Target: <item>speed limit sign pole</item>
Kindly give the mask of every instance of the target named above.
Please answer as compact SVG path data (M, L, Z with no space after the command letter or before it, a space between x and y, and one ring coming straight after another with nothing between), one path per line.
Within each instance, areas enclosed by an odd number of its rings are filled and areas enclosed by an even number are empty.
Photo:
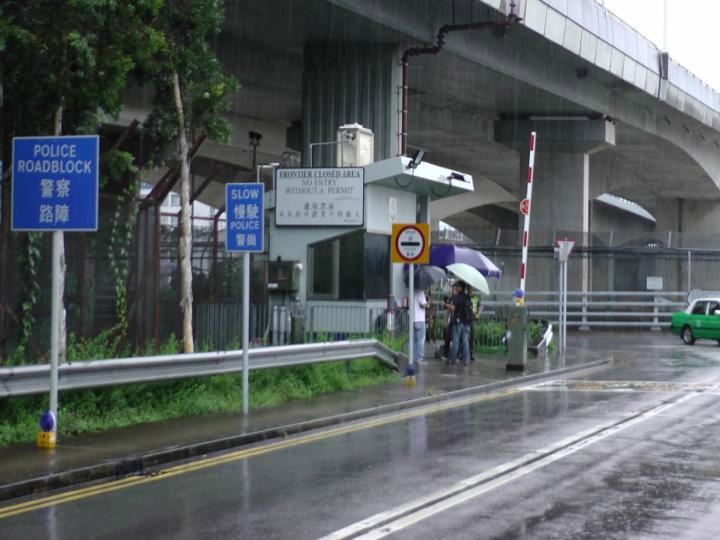
M530 135L530 145L528 173L527 196L520 204L520 210L524 215L524 224L522 242L522 259L519 272L520 276L520 289L524 298L526 278L528 253L528 246L532 193L534 173L534 167L536 143L536 132L532 131Z
M414 322L414 278L415 264L427 264L429 260L429 224L425 223L392 224L391 251L391 263L408 263L408 310L409 314L408 337L408 361L406 373L406 384L415 385L415 373L413 344Z

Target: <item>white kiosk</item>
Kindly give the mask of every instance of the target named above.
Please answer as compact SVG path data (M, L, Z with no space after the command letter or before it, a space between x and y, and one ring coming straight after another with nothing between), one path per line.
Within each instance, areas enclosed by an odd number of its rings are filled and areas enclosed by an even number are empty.
M473 176L422 161L422 152L415 158L399 156L372 163L349 163L348 156L357 156L367 159L367 152L354 152L345 150L343 162L347 167L282 169L275 170L273 191L268 195L268 248L271 271L274 265L286 265L300 271L291 290L281 290L270 282L268 291L273 297L272 304L300 304L313 311L313 320L309 323L314 331L363 333L372 329L374 309L381 314L388 306L388 297L401 301L408 296L400 265L392 265L390 261L390 239L392 222L430 222L429 203L433 200L473 191ZM341 142L348 139L339 130Z

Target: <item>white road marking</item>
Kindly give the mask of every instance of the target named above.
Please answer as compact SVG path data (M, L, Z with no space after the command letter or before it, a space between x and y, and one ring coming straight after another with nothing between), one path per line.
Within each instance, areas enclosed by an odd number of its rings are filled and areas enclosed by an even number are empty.
M463 480L449 487L362 520L325 536L320 540L339 540L353 538L361 538L366 540L382 538L510 482L578 451L588 446L659 414L675 406L701 394L697 392L689 392L669 402L664 402L644 411L626 414L622 420L602 424L581 432L540 449Z

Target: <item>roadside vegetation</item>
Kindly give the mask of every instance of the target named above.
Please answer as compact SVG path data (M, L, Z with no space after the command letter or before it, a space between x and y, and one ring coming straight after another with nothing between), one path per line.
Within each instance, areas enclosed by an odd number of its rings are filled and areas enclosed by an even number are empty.
M96 432L147 422L160 421L178 417L225 412L238 412L242 410L242 374L233 374L160 383L138 384L91 390L60 393L59 420L60 438L81 433ZM374 358L253 371L250 375L250 409L278 405L292 399L305 399L328 393L361 388L366 386L398 381L400 376ZM0 401L0 446L33 441L38 428L38 419L41 412L47 408L47 395L6 398ZM76 361L126 356L128 352L121 343L111 340L110 333L84 341L68 340L68 356L71 361ZM182 344L173 337L158 350L150 347L139 354L170 354L182 351ZM383 342L395 349L402 346L403 338L380 336Z

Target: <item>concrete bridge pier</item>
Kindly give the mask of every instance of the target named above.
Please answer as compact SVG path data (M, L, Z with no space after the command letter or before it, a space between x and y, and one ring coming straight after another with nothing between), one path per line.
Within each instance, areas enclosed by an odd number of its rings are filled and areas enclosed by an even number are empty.
M531 216L530 244L548 245L559 237L567 237L575 240L577 247L587 245L591 229L590 216L591 188L590 155L615 145L615 129L612 123L602 119L566 119L518 120L501 120L495 122L494 138L498 142L516 149L520 155L520 179L517 190L518 199L524 198L527 189L529 144L529 136L532 131L537 132L537 143ZM531 290L554 290L557 286L557 269L532 267L532 260L529 266L528 285ZM569 290L590 290L590 261L583 257L579 268L571 265L568 280Z

